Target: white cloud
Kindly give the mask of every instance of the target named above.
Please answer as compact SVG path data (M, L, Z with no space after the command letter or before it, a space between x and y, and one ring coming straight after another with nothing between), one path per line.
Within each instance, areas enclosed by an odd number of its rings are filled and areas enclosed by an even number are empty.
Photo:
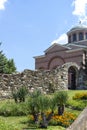
M79 21L81 21L81 23L87 23L87 0L74 0L72 4L74 7L74 12L73 10L72 14L77 16Z
M64 32L64 34L60 35L61 36L57 39L51 42L51 44L57 43L62 44L68 43L67 42L67 36Z
M9 0L0 0L0 10L4 10L5 8L5 3Z

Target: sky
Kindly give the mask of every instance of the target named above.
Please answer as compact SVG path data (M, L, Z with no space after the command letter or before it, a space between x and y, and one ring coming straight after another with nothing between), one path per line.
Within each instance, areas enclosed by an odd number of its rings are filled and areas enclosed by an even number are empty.
M0 48L8 59L14 59L15 65L17 69L17 71L21 72L25 69L35 70L35 60L33 57L41 55L43 55L45 50L54 43L64 44L67 43L67 38L66 33L74 26L78 25L81 20L81 24L86 24L87 26L86 20L87 22L87 0L0 0L0 42L2 42L2 44Z

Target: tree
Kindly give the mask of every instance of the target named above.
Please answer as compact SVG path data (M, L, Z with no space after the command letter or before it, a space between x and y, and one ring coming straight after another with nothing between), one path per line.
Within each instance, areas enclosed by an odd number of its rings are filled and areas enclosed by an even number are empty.
M8 58L4 55L6 54L3 54L3 51L0 51L0 73L3 73L10 74L16 71L16 69L15 64L13 59L6 59ZM0 45L1 45L1 44L0 43Z
M68 98L68 95L66 91L60 91L55 94L56 101L58 108L58 115L62 115L64 112L64 110L65 104Z
M42 120L40 123L40 128L47 128L49 120L46 115L45 113L50 107L49 101L49 97L43 94L40 96L39 97L38 101L40 105L40 109Z
M40 109L40 105L38 101L40 94L41 96L41 91L39 90L34 90L34 92L30 93L29 97L30 95L28 102L28 103L30 114L32 114L34 118L34 122L37 124L38 124L39 118Z
M1 50L0 52L0 73L4 73L5 67L6 67L7 59L2 52Z
M32 114L34 118L34 122L39 125L40 128L47 128L48 124L52 117L54 113L54 110L56 106L55 104L56 104L54 97L50 98L50 97L46 95L41 93L40 90L35 90L34 92L30 94L30 97L28 101L30 113ZM46 115L46 111L49 109L51 109L51 113L48 115ZM41 116L41 120L39 120L39 116Z
M6 68L5 72L10 74L16 71L16 69L15 64L13 59L9 59L7 62L6 66L5 70Z

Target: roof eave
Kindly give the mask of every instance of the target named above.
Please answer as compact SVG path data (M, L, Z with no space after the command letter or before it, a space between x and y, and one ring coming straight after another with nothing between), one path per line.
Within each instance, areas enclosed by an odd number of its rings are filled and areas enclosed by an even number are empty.
M43 58L45 57L45 55L41 55L39 56L35 56L32 58L36 59Z

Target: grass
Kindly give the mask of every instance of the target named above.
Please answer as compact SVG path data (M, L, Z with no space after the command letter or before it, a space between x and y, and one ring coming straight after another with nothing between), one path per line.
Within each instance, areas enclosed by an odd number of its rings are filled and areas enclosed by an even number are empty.
M28 120L29 119L25 116L15 117L6 117L0 116L0 130L46 130L44 129L38 129L34 126L28 126L27 122ZM66 129L60 126L50 126L49 125L48 130L64 130ZM1 129L1 123L3 125Z
M3 126L4 124L5 130L22 130L22 128L25 128L26 124L22 123L26 120L26 117L6 117L0 116L0 125L2 121ZM1 124L0 126L0 130L4 130L2 129L4 128L1 129ZM9 128L10 125L11 128Z
M28 123L28 116L10 116L8 117L0 116L0 130L46 130L44 129L38 129L34 126L29 126ZM67 91L69 98L69 102L68 104L69 106L65 108L65 110L75 114L78 116L81 112L84 106L83 105L81 110L79 109L77 109L78 108L78 104L79 104L79 108L82 104L82 100L81 103L77 101L73 101L72 98L75 94L75 93L79 92L77 93L87 92L87 90L71 90ZM48 130L65 130L65 128L60 126L48 126ZM7 100L4 100L0 101L0 109L5 103L7 106L7 103L12 102L13 104L13 100L9 100L11 99ZM73 108L75 107L77 108L75 109L71 109ZM86 102L85 107L87 104ZM74 107L71 106L73 105ZM84 102L83 103L84 105Z

